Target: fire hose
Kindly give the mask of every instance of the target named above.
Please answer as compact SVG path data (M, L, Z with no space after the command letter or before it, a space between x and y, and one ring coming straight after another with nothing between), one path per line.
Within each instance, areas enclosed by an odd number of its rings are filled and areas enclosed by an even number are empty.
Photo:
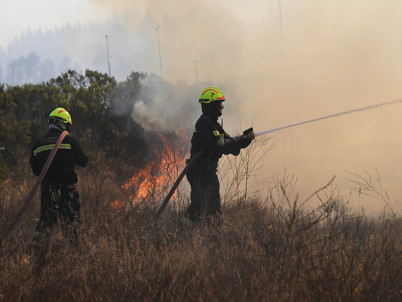
M177 188L184 176L187 172L188 170L199 157L201 156L202 152L202 151L198 153L194 156L194 157L189 160L186 166L176 180L171 189L162 203L157 213L157 218L159 217L165 208L171 197Z
M341 112L308 120L276 128L269 129L261 131L254 132L254 136L256 137L293 127L326 119L336 117L353 113L358 112L365 111L371 109L375 109L383 106L397 104L402 102L402 98L391 101L372 105L371 105L350 110ZM162 203L159 209L157 214L157 218L159 217L165 208L171 197L183 178L186 173L191 166L201 154L203 152L200 152L190 160L174 184L166 197Z
M65 137L65 136L69 134L68 131L63 131L56 142L56 143L48 157L42 169L40 174L31 190L22 207L13 220L11 224L7 227L2 236L0 239L0 243L9 234L18 222L33 197L35 193L42 181L55 155L61 143Z

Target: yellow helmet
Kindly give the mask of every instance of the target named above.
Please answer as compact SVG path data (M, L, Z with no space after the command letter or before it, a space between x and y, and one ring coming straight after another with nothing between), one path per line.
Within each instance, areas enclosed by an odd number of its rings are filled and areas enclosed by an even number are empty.
M52 111L49 116L49 122L52 121L59 121L63 123L72 125L72 120L70 114L63 108L59 107Z
M213 87L206 87L202 92L199 98L199 103L207 104L216 101L225 101L225 97L222 92L222 91L217 88Z

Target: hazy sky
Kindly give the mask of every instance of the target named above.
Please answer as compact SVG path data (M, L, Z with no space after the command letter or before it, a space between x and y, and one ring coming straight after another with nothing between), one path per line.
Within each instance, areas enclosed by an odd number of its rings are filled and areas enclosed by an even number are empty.
M53 29L68 24L74 24L100 21L104 20L108 17L108 13L89 1L83 0L39 0L35 1L23 0L2 0L0 12L0 46L4 48L14 39L18 37L29 29L33 31L39 29Z
M402 1L398 0L219 0L209 1L187 0L53 0L27 1L3 1L0 13L0 46L4 47L15 37L28 28L36 29L40 26L48 29L68 23L96 21L117 17L129 33L138 34L138 28L149 28L142 34L155 35L154 28L159 25L164 77L175 84L181 81L194 82L196 70L199 80L223 89L228 99L224 112L225 129L231 133L252 126L258 131L277 127L351 109L402 98ZM388 191L391 199L401 209L402 183L402 104L302 126L275 134L275 148L263 159L264 167L260 173L262 179L285 173L294 174L298 181L297 189L302 199L336 175L336 182L341 194L348 198L351 187L357 188L347 179L354 178L344 171L364 175L366 169L372 174L378 169L384 189ZM381 200L368 200L353 193L351 197L354 202L378 211L385 205Z

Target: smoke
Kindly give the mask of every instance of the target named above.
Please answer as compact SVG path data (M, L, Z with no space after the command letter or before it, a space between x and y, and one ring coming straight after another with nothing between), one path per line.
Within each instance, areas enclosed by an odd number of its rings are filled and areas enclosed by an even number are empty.
M159 90L152 102L139 102L135 109L145 124L152 128L176 128L175 121L184 114L179 108L189 108L189 102L195 102L203 84L217 86L223 90L228 100L224 109L225 129L228 133L240 131L252 125L257 130L272 128L369 105L395 100L402 96L402 3L397 0L378 1L370 0L337 1L329 0L282 1L272 0L234 1L224 0L208 1L154 0L120 1L92 0L96 4L115 15L130 33L146 35L154 73L159 73L158 48L155 28L159 25L161 56L164 79L173 84L169 89ZM402 146L399 130L402 126L401 108L397 105L299 127L275 135L279 145L266 156L260 178L266 178L283 172L294 173L299 180L299 191L307 195L336 175L340 191L346 194L351 186L345 171L358 173L377 169L390 196L398 199L402 194L400 172L395 167L399 160ZM374 200L361 204L374 211L380 210L385 204ZM198 108L188 116L188 124L195 123ZM150 95L153 90L149 89L145 94ZM182 98L183 90L189 92ZM182 85L188 88L178 91ZM201 83L192 84L198 79Z
M194 121L199 115L199 108L198 99L194 99L194 95L198 94L202 86L195 84L190 85L184 82L180 82L176 84L172 84L153 74L149 74L141 81L141 88L134 105L132 117L135 121L140 124L145 130L169 134L182 134L184 130L189 135L193 128Z

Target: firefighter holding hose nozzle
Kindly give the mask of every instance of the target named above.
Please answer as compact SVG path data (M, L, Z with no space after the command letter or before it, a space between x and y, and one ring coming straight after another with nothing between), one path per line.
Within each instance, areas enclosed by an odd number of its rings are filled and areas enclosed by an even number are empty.
M76 189L77 175L74 169L75 165L85 167L88 161L88 158L75 138L68 134L63 140L58 149L51 164L45 175L41 184L41 205L40 218L37 224L33 240L35 242L40 242L46 231L56 224L58 219L60 219L64 236L71 240L76 241L77 237L77 232L74 225L79 222L80 210L79 195ZM44 166L49 155L63 131L68 131L72 123L70 114L63 108L57 108L51 112L48 118L49 125L47 134L37 141L33 146L30 159L30 163L33 173L38 176Z
M208 87L203 90L199 98L199 104L201 102L202 114L196 123L191 142L191 155L189 161L197 155L197 159L189 169L186 175L191 187L191 203L187 210L185 217L193 222L198 221L202 215L209 217L213 215L221 213L221 204L219 188L220 186L217 174L218 161L223 155L231 154L235 156L239 155L241 149L246 148L255 137L252 127L248 129L241 135L236 137L232 137L226 133L222 127L218 122L218 117L222 116L223 104L225 97L220 89L213 87Z

